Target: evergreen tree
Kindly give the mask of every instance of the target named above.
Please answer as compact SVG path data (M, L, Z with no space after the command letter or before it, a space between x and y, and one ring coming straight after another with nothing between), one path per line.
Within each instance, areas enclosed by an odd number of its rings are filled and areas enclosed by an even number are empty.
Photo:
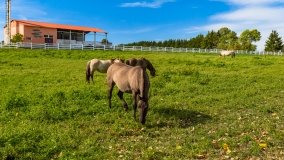
M212 30L212 31L209 32L208 30L208 32L206 36L205 36L202 44L202 48L210 49L214 49L217 48L218 42L219 42L219 38L218 33Z
M281 36L280 38L278 32L274 30L272 30L272 31L266 42L265 47L265 51L273 51L271 52L279 51L283 49L283 44Z
M200 34L195 37L190 39L188 45L189 43L188 48L202 48L202 43L204 39L204 35Z

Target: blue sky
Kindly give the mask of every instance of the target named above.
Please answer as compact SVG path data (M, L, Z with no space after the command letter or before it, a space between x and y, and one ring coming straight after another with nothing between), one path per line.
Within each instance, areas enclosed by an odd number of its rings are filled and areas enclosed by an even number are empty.
M99 1L93 0L36 0L12 0L12 19L22 19L47 22L65 24L94 27L102 29L109 33L108 39L115 44L125 43L144 40L160 40L175 39L179 38L184 39L188 39L194 37L199 34L206 34L208 30L217 30L222 27L228 27L239 34L246 29L258 29L262 35L261 41L257 43L259 50L263 50L265 41L272 30L276 30L281 36L284 36L284 18L282 18L284 14L284 0L103 0ZM0 0L0 26L4 26L5 22L5 0ZM3 40L3 30L0 34L0 40Z

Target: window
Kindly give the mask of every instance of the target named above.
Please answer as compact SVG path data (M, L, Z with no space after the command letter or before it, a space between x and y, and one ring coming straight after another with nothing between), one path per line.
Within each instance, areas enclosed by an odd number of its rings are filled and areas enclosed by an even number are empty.
M53 38L53 35L44 35L44 38Z

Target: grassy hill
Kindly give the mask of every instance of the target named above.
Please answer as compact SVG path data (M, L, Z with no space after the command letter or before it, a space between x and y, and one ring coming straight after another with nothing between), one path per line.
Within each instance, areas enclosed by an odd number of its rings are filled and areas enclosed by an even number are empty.
M21 159L227 159L231 157L237 159L261 158L268 159L280 159L284 157L284 57L278 56L267 56L237 55L235 59L229 57L221 58L214 54L143 52L101 51L83 51L0 49L0 159L12 158ZM143 126L133 120L131 106L129 111L125 112L116 94L117 89L114 90L113 103L113 108L109 109L107 103L107 87L104 74L95 72L95 84L86 84L85 79L85 72L86 62L93 58L106 59L117 58L145 57L152 62L157 71L157 77L151 77L150 108L147 117L146 125ZM125 94L126 101L131 105L131 95Z

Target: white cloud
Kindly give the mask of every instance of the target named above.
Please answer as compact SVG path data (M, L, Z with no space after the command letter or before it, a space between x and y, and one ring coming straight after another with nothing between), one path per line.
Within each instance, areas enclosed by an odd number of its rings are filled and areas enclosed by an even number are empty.
M240 5L265 5L279 3L284 3L284 0L228 0L228 2L233 4Z
M126 3L121 4L120 7L137 7L152 8L160 8L163 4L171 2L175 2L175 0L155 0L152 2L148 2L144 1L140 2Z
M230 12L231 13L218 14L211 17L212 20L216 20L216 21L220 20L225 21L260 21L264 22L269 21L267 22L274 21L282 21L283 17L282 16L284 12L284 7L246 7Z
M284 0L210 0L213 1L217 1L227 3L233 5L246 6L250 5L251 6L259 6L273 4L280 3L284 3Z

